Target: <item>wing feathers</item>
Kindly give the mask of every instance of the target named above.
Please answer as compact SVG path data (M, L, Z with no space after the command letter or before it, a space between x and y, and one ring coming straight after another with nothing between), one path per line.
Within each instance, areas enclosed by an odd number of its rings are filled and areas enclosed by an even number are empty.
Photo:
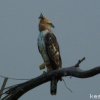
M56 38L54 34L53 33L49 33L45 35L45 40L46 50L50 60L52 64L52 67L54 67L54 69L59 69L57 68L61 67L62 63L60 55L59 46Z

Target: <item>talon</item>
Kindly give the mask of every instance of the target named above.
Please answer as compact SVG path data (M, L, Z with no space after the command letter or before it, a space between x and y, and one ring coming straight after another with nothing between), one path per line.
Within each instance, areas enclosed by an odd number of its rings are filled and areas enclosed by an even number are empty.
M45 67L45 63L44 63L39 66L40 70L44 69Z

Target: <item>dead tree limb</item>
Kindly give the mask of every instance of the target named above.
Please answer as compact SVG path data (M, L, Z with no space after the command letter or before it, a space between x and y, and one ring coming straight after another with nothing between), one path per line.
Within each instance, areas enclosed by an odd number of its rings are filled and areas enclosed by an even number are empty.
M100 66L98 66L92 69L85 71L81 70L79 67L80 63L84 60L86 59L84 58L80 60L73 66L64 68L63 68L59 70L55 70L51 72L47 73L41 75L26 82L13 86L10 88L4 93L8 94L3 98L1 99L4 100L18 100L18 98L19 98L27 92L32 89L40 85L49 81L50 81L52 76L55 76L56 78L60 76L62 77L66 76L70 76L80 78L87 78L91 77L100 73Z

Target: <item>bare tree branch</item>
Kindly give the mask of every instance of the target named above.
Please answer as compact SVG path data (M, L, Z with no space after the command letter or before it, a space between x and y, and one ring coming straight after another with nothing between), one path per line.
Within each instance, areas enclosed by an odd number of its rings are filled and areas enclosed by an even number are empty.
M85 71L81 70L79 67L80 63L84 60L85 60L85 57L83 58L77 62L74 66L63 68L59 70L55 70L51 72L47 73L41 75L26 82L13 86L4 93L8 94L3 98L1 99L4 100L18 100L18 98L19 98L27 92L32 89L38 86L51 80L51 77L54 76L57 78L60 76L62 77L67 76L71 76L79 78L87 78L91 77L100 73L100 66L98 66L92 69Z

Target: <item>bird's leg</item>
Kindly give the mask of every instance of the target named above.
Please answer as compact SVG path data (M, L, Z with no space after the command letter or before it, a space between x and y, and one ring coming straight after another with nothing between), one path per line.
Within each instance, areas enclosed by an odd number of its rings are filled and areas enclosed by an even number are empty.
M45 67L45 63L44 63L39 66L40 70L44 69Z

